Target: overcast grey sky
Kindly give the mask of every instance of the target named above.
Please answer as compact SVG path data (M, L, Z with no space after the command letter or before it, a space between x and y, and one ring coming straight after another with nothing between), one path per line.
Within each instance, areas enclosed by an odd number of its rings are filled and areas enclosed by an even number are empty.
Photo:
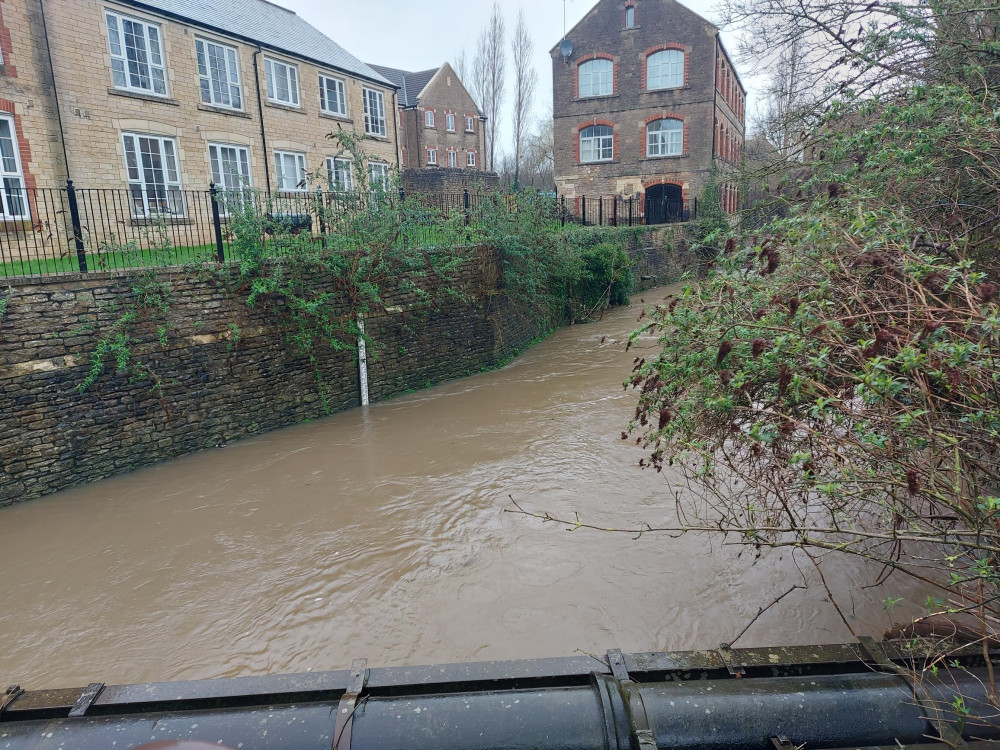
M273 0L295 12L363 61L414 71L429 69L454 60L464 47L471 63L478 35L487 22L492 8L492 0L364 0L360 2L339 0ZM564 0L499 0L504 13L509 37L515 25L519 9L523 8L535 46L535 64L539 80L534 111L536 118L549 117L552 105L552 77L550 51L563 37ZM565 7L567 29L572 27L596 4L598 0L566 0ZM510 83L500 124L501 144L504 151L510 151ZM718 20L713 10L714 0L680 0L694 11L714 22ZM723 40L732 55L735 49L735 39L723 31ZM747 111L752 113L754 104L752 81L744 80L751 89Z

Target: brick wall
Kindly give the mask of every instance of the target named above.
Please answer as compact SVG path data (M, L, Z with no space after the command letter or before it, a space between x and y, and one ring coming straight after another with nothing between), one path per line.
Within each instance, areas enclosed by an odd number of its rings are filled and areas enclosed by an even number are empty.
M483 188L494 189L499 186L499 178L496 173L457 169L449 169L445 167L439 169L405 170L401 177L403 189L408 193L430 193L434 194L451 193L460 193L467 188L472 192Z
M480 118L476 104L450 65L446 63L428 83L421 93L419 106L401 112L401 121L404 133L403 142L406 148L406 169L432 169L449 166L448 152L456 153L456 168L484 172L487 168L485 156L485 122ZM432 148L436 154L436 165L428 165L428 152ZM434 112L434 126L427 126L425 116L428 111ZM449 131L447 126L449 114L454 115L454 129ZM472 117L473 128L471 132L466 129L466 117ZM474 153L475 165L468 167L468 156Z
M711 171L717 114L713 103L717 80L717 29L674 0L635 0L636 27L625 28L624 4L618 0L602 0L568 35L574 49L570 58L563 58L556 49L553 53L553 104L555 132L555 178L558 192L567 197L608 195L641 196L645 185L669 183L680 185L686 198L699 196ZM685 52L683 86L662 90L646 91L646 61L649 54L669 48ZM683 121L683 147L680 155L646 157L646 126L651 122L665 117ZM615 135L614 158L606 163L580 163L579 129L595 123L613 125ZM579 64L595 58L614 60L614 87L612 95L580 98L578 87Z

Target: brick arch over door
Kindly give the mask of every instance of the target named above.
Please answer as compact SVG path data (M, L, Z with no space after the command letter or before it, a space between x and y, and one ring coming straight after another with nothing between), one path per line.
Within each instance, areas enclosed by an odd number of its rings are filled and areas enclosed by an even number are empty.
M686 191L683 183L665 178L645 182L642 198L645 220L646 224L661 224L682 220L685 214L685 207Z
M687 190L686 183L677 180L666 178L657 178L643 182L643 192L647 191L651 188L664 185L670 185L675 186L680 189L682 199L687 200Z

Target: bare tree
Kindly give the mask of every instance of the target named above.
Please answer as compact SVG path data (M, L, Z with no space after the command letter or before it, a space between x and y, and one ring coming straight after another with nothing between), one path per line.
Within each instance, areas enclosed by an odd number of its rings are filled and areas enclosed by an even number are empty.
M808 77L807 64L802 51L803 41L794 40L781 53L773 68L772 78L765 92L765 98L759 122L761 133L774 147L783 160L802 160L806 133L812 128L810 103L812 98L805 84Z
M511 45L514 71L513 143L514 147L514 186L519 185L520 171L525 137L529 122L530 111L533 104L537 82L537 73L532 66L533 43L527 28L523 8L519 11L517 24Z
M554 171L554 124L551 113L537 121L536 129L526 135L523 149L521 165L521 183L543 190L555 190Z
M506 73L506 29L499 3L495 0L490 20L478 38L476 54L473 63L473 86L477 98L487 117L485 132L486 138L486 148L490 170L495 170L496 144L496 133L500 110L503 102Z
M464 48L456 57L453 64L453 67L460 81L469 89L472 83L469 77L469 66L467 53Z

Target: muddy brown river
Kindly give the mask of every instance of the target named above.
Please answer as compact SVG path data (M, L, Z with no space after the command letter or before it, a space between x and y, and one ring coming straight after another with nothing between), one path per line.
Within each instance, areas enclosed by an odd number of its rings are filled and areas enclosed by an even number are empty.
M348 668L353 658L366 657L373 666L569 655L584 652L712 648L735 637L760 609L804 577L815 584L813 571L784 552L753 561L707 537L623 536L561 527L506 512L511 495L526 507L605 525L669 521L674 507L670 478L637 468L642 450L620 440L620 432L634 410L635 396L621 387L635 355L623 346L641 307L613 310L602 322L563 329L502 369L37 500L0 510L0 685L18 682L27 689L89 684L172 680ZM851 640L821 587L794 592L759 618L738 645L809 644ZM890 619L882 604L886 591L861 588L873 574L830 559L823 568L857 633L880 633ZM660 290L641 295L648 303L666 294Z

